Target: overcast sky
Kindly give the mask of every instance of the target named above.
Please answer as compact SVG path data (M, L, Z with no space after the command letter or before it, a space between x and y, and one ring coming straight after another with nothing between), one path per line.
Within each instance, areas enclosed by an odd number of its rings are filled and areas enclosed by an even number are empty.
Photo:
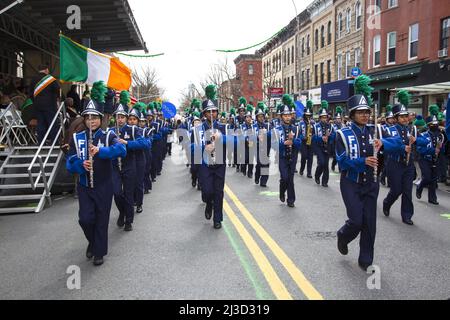
M231 62L239 53L216 53L213 49L237 49L249 46L263 41L288 24L295 16L295 10L293 0L129 0L130 5L145 42L151 54L165 52L165 56L153 58L120 58L131 68L149 65L155 68L159 76L159 83L166 91L165 97L177 105L180 99L180 93L191 83L197 83L204 79L211 65L227 57ZM299 13L313 0L294 0ZM254 53L255 49L251 49L240 53ZM135 51L134 53L143 54L143 51Z

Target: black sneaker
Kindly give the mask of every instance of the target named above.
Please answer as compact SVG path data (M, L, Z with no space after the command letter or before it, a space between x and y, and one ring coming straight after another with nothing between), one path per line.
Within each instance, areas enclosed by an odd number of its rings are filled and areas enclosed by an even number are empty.
M348 248L347 244L344 243L341 239L338 232L337 237L337 245L339 252L343 255L347 255L348 253Z
M144 193L145 194L149 194L150 193L149 190L145 190Z
M359 267L364 271L367 272L367 269L372 265L370 264L360 262L358 262Z
M299 174L301 175L299 176L303 176L304 174L304 172L302 170Z
M315 180L316 184L320 185L320 178L317 178L316 176Z
M212 203L208 203L206 204L205 213L205 218L208 220L210 220L212 216L213 207Z
M99 266L103 264L104 260L103 261L103 257L94 257L94 259L93 263L95 266Z
M93 256L91 244L89 244L86 251L86 257L89 259L91 259Z
M414 225L413 221L411 220L403 220L402 222L405 224L410 225L410 226Z
M416 197L417 199L421 199L422 195L422 191L418 186L416 189Z
M383 212L386 217L389 217L390 213L390 209L386 207L386 206L383 202Z
M194 180L192 180L192 187L194 187L195 188L197 184L198 183Z
M434 200L429 200L428 202L431 204L435 205L439 205L439 202L438 202Z
M307 179L308 178L312 179L313 178L312 175L307 175Z
M328 187L328 184L327 183L323 183L322 186L326 188Z
M136 211L137 214L139 214L143 212L143 210L142 206L137 206Z
M220 229L222 227L221 222L214 222L214 229Z
M294 208L295 207L294 203L288 203L287 206L291 208Z
M285 194L284 193L280 193L279 198L282 203L284 203L286 201L285 196Z
M133 230L132 224L130 223L126 223L125 226L124 231L128 231L128 232Z
M125 223L123 218L119 216L118 220L117 221L117 226L120 228L124 227Z
M152 179L152 182L156 182L156 179Z

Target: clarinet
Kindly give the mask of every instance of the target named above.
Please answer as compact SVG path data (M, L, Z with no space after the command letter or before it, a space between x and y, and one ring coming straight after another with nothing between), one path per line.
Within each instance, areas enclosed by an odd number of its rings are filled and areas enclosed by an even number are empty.
M411 153L413 152L413 148L414 144L408 144L411 145L411 151L407 154L406 163L407 167L409 165ZM408 133L408 139L413 133L414 127L415 126L411 125L411 128Z
M288 161L291 161L292 157L292 146L286 146L286 157ZM283 125L284 129L285 141L290 140L289 135L291 131L290 130L289 126Z
M94 176L93 161L93 157L91 151L90 153L90 148L93 144L93 140L92 135L93 135L91 122L92 116L90 113L89 118L89 133L88 150L90 165L91 163L89 175L90 175L90 187L93 188L94 188Z
M378 107L376 103L374 106L374 140L377 140L378 138L378 121L377 117L378 113ZM378 166L375 166L373 170L374 182L377 182L378 178ZM374 157L377 157L378 153L378 149L377 151L374 144L373 145L373 149Z
M120 138L120 128L119 128L117 116L116 117L116 132L118 137ZM118 157L118 164L119 172L123 171L122 170L122 158L120 157Z

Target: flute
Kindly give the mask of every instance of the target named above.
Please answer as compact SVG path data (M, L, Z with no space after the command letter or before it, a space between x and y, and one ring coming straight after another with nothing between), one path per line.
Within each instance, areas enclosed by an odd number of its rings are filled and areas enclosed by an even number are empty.
M90 169L89 173L90 177L90 187L93 188L94 188L94 177L93 160L93 156L91 152L90 151L91 146L93 146L92 129L92 116L93 115L89 114L89 133L88 150L90 165Z

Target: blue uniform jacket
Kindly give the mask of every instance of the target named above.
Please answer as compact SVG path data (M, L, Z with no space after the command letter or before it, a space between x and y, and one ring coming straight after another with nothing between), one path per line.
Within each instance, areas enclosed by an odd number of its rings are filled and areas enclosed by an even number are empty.
M272 137L273 140L272 145L274 148L278 146L279 156L285 158L286 156L286 147L284 143L287 139L285 136L285 129L287 125L287 130L292 131L294 135L293 143L292 147L296 150L300 150L301 143L302 137L299 131L297 126L291 125L282 124L282 125L277 126L274 130ZM292 153L294 155L294 149Z
M93 135L93 145L99 147L99 152L93 157L94 165L93 169L94 173L94 186L105 183L110 183L112 175L112 160L116 159L119 157L125 157L127 153L125 146L119 142L114 132L105 132L99 128ZM85 187L89 187L89 173L84 169L83 164L84 160L89 160L88 151L89 131L86 130L78 133L74 133L73 139L71 140L69 152L66 157L66 167L69 172L79 174L79 183Z

